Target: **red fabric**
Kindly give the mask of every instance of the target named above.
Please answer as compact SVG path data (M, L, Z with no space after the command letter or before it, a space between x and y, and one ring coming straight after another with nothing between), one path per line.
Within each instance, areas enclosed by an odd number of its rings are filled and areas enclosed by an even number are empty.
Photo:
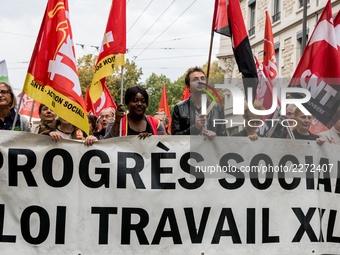
M126 0L112 0L112 3L105 32L100 52L98 56L97 63L107 56L113 54L120 54L118 53L125 54L126 52ZM111 32L114 40L110 41L104 39L110 34Z
M333 118L338 113L340 105L340 54L336 34L332 20L332 10L331 1L328 1L316 25L295 71L290 82L289 86L301 87L307 89L311 92L311 98L308 103L304 104L305 108L318 120L330 129L333 125L338 117Z
M89 94L89 90L87 85L86 87L86 91L85 100L86 109L87 113L91 113L94 114L94 109L93 104L91 98Z
M185 84L182 96L182 101L188 99L190 96L190 92L187 86Z
M19 113L20 115L31 116L31 111L32 113L32 118L40 118L39 113L39 109L40 103L31 99L25 92L22 98L21 105L19 111ZM22 95L22 91L17 97L21 98ZM34 102L34 106L33 106L33 102ZM33 108L33 112L32 109L32 107Z
M69 16L68 0L48 0L45 12L28 69L23 91L27 93L31 98L44 104L53 110L59 116L81 129L88 134L89 128L85 105L81 91L75 57L72 32Z
M157 135L158 133L157 131L159 123L159 120L151 116L148 115L146 116L150 124L152 129L153 135ZM122 128L121 136L125 136L129 135L127 133L128 126L127 115L124 115L122 119L121 120L122 125L121 129Z
M169 109L167 96L166 91L166 86L164 83L162 93L159 105L158 112L163 112L168 116L169 122L168 130L171 134L171 118L170 111Z
M101 111L106 108L112 107L112 108L116 109L117 107L117 106L112 96L105 83L105 79L104 77L101 81L103 89L102 95L97 101L93 103L93 113L95 116L99 116Z
M264 37L264 42L263 63L263 67L266 72L268 78L271 80L275 79L277 76L277 72L278 72L274 45L274 41L273 37L271 19L269 14L266 10L266 19Z

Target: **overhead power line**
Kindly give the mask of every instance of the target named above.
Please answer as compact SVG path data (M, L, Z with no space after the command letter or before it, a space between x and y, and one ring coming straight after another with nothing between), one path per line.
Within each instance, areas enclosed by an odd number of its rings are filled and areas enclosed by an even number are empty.
M139 19L144 13L148 8L150 5L154 0L151 0L144 10L142 12L137 18L135 21L130 27L127 32L129 32Z
M194 0L178 17L167 27L148 45L145 49L136 56L136 58L138 57L147 49L163 34L180 18L196 1L197 0Z
M156 23L166 12L174 3L176 1L174 0L172 2L162 13L156 20L143 34L132 47L129 48L129 50L132 50L134 47L145 35Z

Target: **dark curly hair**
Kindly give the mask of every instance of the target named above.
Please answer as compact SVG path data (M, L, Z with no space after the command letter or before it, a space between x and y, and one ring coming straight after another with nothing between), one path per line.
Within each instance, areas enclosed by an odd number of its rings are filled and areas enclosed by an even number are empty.
M141 86L140 85L136 85L128 88L125 93L125 97L124 99L125 105L128 105L133 99L136 95L138 93L142 94L143 95L147 106L148 106L149 98L147 91Z

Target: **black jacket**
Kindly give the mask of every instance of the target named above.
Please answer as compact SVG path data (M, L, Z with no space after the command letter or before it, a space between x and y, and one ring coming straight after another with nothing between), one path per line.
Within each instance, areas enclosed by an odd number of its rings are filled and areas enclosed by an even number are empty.
M195 108L194 104L190 101L190 97L188 99L180 102L175 105L173 110L172 119L172 125L171 129L172 131L172 135L198 135L200 131L195 127L196 115ZM207 129L215 132L217 136L226 136L226 124L216 124L214 128L214 120L221 119L225 119L224 110L222 106L216 103L209 113L207 117ZM207 105L207 109L210 104L212 102L208 100Z

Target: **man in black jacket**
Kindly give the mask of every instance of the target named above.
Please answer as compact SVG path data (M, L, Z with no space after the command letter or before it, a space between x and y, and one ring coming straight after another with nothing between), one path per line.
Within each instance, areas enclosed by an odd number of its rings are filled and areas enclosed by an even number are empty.
M180 102L175 105L172 116L172 135L203 135L212 140L216 136L226 136L226 124L218 124L214 125L214 120L218 120L225 119L223 106L216 104L207 99L207 115L202 115L202 102L201 97L204 92L201 85L206 83L205 73L200 67L193 67L188 70L185 79L185 83L190 91L190 97L186 100Z

